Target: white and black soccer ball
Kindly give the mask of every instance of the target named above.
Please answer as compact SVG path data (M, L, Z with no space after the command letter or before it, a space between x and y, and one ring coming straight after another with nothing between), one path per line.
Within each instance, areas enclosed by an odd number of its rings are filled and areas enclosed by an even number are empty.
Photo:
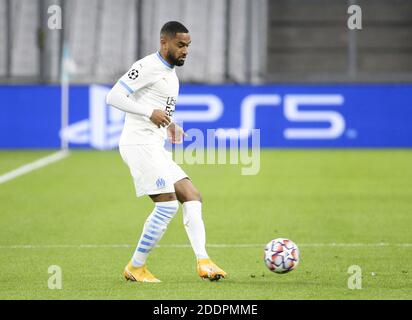
M137 78L139 74L138 70L134 69L131 69L128 73L128 77L132 80L138 79Z
M296 244L292 241L288 239L284 238L279 238L272 240L266 245L264 253L264 260L265 264L270 271L277 273L286 273L291 271L295 269L299 263L300 255L299 250Z

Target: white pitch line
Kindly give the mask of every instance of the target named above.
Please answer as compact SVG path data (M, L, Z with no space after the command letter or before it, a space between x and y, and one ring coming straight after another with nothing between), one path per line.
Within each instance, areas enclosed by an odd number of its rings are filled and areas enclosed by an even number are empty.
M2 184L13 179L17 177L28 173L32 171L48 165L54 162L61 160L69 155L68 151L63 150L58 152L57 152L45 157L44 157L15 169L0 176L0 184Z
M0 249L61 249L65 248L78 249L119 248L134 248L136 245L124 244L91 244L69 245L62 244L48 245L32 245L28 244L26 245L0 245ZM387 247L391 246L400 247L412 247L412 243L395 243L393 244L389 243L302 243L297 245L300 247L367 247ZM263 248L266 244L210 244L206 247L213 248ZM192 247L188 244L170 244L168 245L159 245L156 247L165 248L188 248Z

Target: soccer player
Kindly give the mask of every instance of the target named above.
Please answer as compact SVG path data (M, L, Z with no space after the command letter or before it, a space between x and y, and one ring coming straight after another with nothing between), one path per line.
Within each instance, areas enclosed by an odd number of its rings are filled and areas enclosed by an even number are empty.
M132 65L129 71L122 76L107 95L106 103L126 112L124 127L119 143L119 150L123 160L128 166L134 181L137 197L147 195L154 201L154 208L147 218L135 251L131 260L124 269L124 275L127 280L143 282L161 282L147 269L146 262L149 254L162 237L179 208L178 200L183 205L183 222L191 244L197 259L197 272L202 279L218 280L226 276L226 272L210 260L205 247L206 240L204 224L202 218L202 208L201 195L183 170L173 160L171 154L164 147L165 140L169 139L171 143L182 143L184 133L181 127L171 121L179 90L179 83L174 66L182 66L186 59L191 41L189 33L185 26L175 21L170 21L163 26L160 33L160 50L139 60Z

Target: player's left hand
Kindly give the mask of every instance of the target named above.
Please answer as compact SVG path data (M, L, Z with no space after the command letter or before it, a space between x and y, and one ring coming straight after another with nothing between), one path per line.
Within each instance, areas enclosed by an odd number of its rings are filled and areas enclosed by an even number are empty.
M181 144L183 141L183 136L187 136L187 135L180 126L172 122L167 128L167 131L168 139L171 143L176 144Z

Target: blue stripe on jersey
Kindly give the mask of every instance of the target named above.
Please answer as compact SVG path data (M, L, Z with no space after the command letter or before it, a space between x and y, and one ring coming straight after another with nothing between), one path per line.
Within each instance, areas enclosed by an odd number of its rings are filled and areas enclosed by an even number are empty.
M157 55L161 62L165 65L170 68L171 68L175 67L168 62L161 56L159 52L157 52Z
M144 249L139 247L138 249L137 247L137 251L144 253L146 253L150 251L148 249Z
M120 80L118 82L127 90L128 90L129 93L133 93L135 91L129 87L124 81Z

